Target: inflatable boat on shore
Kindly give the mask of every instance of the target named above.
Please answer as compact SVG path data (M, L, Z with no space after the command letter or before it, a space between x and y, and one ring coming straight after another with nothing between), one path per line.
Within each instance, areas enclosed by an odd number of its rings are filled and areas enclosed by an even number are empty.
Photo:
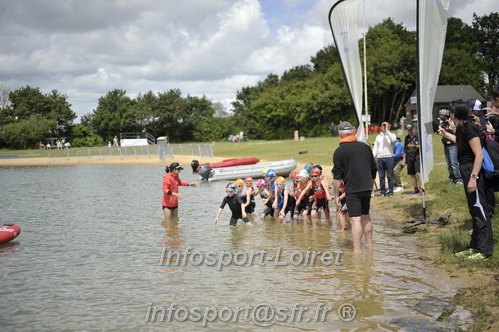
M257 158L233 158L231 159L227 159L220 162L208 163L201 164L198 166L208 165L212 168L232 167L256 164L261 160Z
M229 180L234 180L240 178L244 178L249 176L255 178L261 178L263 175L263 171L265 168L274 169L278 176L286 177L296 168L297 164L293 158L288 160L284 160L261 164L246 165L233 167L222 167L209 170L208 177L204 171L202 175L200 172L201 179L203 179L203 174L208 181Z

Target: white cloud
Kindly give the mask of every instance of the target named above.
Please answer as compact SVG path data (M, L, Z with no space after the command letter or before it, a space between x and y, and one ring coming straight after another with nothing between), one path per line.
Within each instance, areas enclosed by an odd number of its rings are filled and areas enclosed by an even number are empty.
M176 1L130 0L126 1L110 0L45 0L0 0L0 84L13 90L26 85L39 88L45 92L55 89L68 95L75 111L80 115L87 113L97 106L98 98L115 88L124 89L131 96L151 90L155 92L178 88L186 95L204 95L215 101L222 101L227 105L242 87L255 84L271 73L280 74L294 66L306 64L317 51L332 42L327 16L333 0L190 0ZM367 25L372 26L391 16L397 23L404 22L409 29L415 29L415 2L384 0L366 1ZM496 8L495 0L455 0L451 2L450 14L470 23L473 11L480 15L487 14Z

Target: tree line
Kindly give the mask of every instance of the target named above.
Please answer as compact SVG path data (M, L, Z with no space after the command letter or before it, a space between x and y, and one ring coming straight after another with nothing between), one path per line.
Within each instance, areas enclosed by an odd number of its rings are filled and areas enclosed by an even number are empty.
M281 76L271 73L262 81L253 86L242 87L237 93L231 113L220 104L213 102L206 97L186 96L178 89L155 93L151 91L141 93L135 98L130 98L124 90L116 89L99 98L97 108L80 118L80 124L74 124L76 116L65 96L54 90L45 95L39 89L28 86L12 91L0 87L0 147L32 148L48 137L69 137L73 146L90 146L103 145L121 132L147 131L156 137L167 135L173 142L192 141L218 141L242 130L252 139L281 139L291 137L293 130L299 130L304 136L327 136L329 123L344 120L357 122L335 45L328 45L311 57L311 64L301 65L286 70ZM366 34L368 110L373 123L387 121L395 124L404 113L405 104L416 87L416 33L389 18L369 29ZM480 16L474 15L472 25L468 25L458 18L449 18L439 85L469 84L486 97L492 90L494 85L499 83L499 13Z

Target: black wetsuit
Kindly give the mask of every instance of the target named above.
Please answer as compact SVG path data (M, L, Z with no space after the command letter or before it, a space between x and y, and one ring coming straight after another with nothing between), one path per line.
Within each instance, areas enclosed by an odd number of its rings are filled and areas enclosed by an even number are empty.
M236 226L238 219L242 219L242 213L241 204L243 204L242 200L241 199L238 195L235 195L231 197L229 196L225 196L220 207L222 209L224 208L227 203L232 213L232 215L230 221L230 225L232 226ZM244 218L243 221L248 222L250 221L246 218Z

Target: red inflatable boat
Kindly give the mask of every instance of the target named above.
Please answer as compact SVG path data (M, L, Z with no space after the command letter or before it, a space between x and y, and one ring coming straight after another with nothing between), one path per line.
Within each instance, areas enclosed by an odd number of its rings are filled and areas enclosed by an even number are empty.
M250 165L258 163L261 160L257 158L235 158L231 159L227 159L222 161L223 162L207 163L201 164L200 166L204 165L208 165L212 168L230 167L246 165Z
M14 239L20 234L21 230L19 226L15 224L3 224L5 225L0 225L0 244L8 242Z

